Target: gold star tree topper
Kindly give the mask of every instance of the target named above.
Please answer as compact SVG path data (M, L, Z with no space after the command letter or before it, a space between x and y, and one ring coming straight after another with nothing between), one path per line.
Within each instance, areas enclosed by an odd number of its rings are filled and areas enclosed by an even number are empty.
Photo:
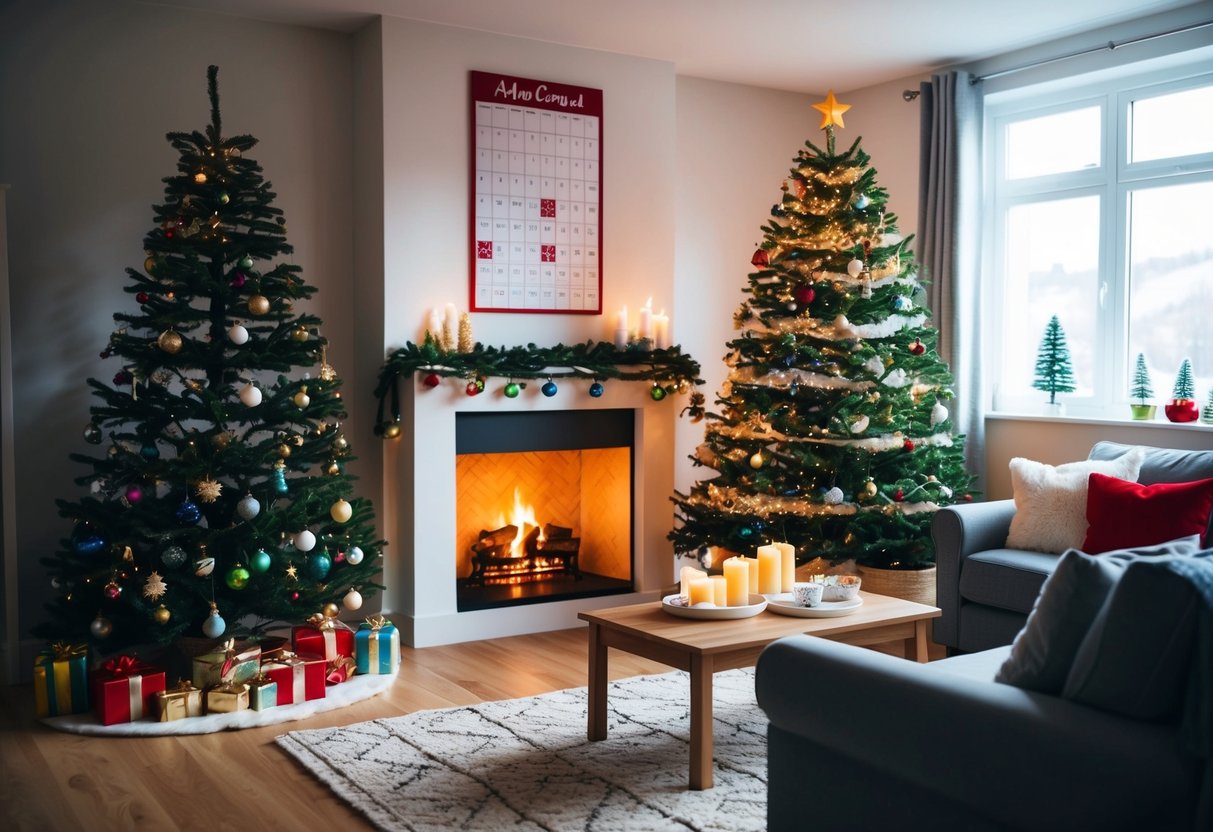
M843 120L843 114L850 109L851 105L843 104L837 101L832 90L830 90L825 101L811 106L823 114L820 129L824 129L833 125L840 127L845 127Z

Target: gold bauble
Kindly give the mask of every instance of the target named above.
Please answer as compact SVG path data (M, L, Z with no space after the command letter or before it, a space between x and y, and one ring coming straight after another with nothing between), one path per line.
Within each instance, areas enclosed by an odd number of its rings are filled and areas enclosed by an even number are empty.
M877 488L873 481L869 480L862 487L859 492L858 497L861 500L867 500L876 496Z
M150 274L153 270L155 266L156 262L154 258L149 255L145 260L144 266L146 271Z
M169 354L175 354L179 352L183 344L183 340L181 335L170 329L160 334L157 340L158 347L163 351Z
M302 326L298 326L292 331L291 336L292 339L298 342L305 342L309 339L309 334L306 328Z
M202 172L197 172L193 178L195 183L200 184L204 184L207 182L207 178L206 174Z
M262 295L258 294L250 297L247 304L250 312L255 315L263 315L269 312L271 307L269 299Z
M290 456L292 448L286 443L281 443L278 448L278 452L279 456L284 458Z
M329 602L325 604L322 609L324 616L331 619L335 618L340 614L340 609L336 603Z
M211 443L214 448L221 450L226 449L230 444L231 438L231 434L225 431L212 435L211 439Z
M334 460L329 462L329 464L326 470L328 475L335 476L340 475L341 471L339 464Z
M348 442L343 434L339 434L333 441L333 448L338 451L344 451L348 449Z
M766 461L760 451L752 455L748 461L752 469L761 469Z
M160 624L167 624L171 617L171 611L165 606L162 603L153 613L153 619Z
M401 433L401 426L397 423L393 423L385 426L383 434L385 438L393 439L399 437Z
M300 408L306 408L310 403L310 397L307 392L307 387L303 386L293 397L293 402Z

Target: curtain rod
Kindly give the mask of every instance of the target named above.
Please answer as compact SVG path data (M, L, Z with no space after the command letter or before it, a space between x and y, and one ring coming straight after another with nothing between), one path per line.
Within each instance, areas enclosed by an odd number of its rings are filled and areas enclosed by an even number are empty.
M997 78L1061 61L1105 51L1112 51L1123 47L1200 29L1213 25L1213 21L1204 21L1153 34L1127 39L1120 42L1110 41L1104 45L1032 62L979 76L974 76L969 83L976 84L989 79ZM917 99L920 91L906 89L902 94L904 100L908 102Z

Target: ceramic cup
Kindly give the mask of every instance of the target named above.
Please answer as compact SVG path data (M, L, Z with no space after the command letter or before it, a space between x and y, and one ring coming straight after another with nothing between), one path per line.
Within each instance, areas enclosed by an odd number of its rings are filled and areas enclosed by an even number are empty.
M816 607L821 603L824 586L820 583L814 582L798 582L793 584L793 595L796 605L804 607Z
M861 577L852 575L827 576L824 596L824 600L831 601L847 601L855 599L858 595L861 584Z

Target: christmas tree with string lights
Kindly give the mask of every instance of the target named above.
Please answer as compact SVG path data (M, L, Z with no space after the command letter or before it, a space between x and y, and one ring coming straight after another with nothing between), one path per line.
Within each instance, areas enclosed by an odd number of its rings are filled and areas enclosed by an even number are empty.
M838 103L831 92L824 103L812 105L823 113L824 149L809 142L798 154L751 263L746 299L733 318L740 335L727 343L729 374L716 401L719 413L708 413L704 441L691 459L713 472L685 493L674 493L679 523L669 536L677 552L702 554L710 547L751 556L762 544L783 540L795 545L798 563L820 558L833 565L852 559L865 566L899 569L923 568L934 562L929 526L937 508L969 497L971 478L964 468L962 438L954 435L946 403L952 396L950 371L938 355L907 238L902 238L859 139L839 153L834 134L849 106Z
M57 591L39 635L76 642L87 640L102 653L189 636L253 635L278 622L301 623L315 612L359 608L379 587L382 541L375 537L372 505L354 494L346 463L353 458L340 424L346 413L318 317L293 309L316 292L289 261L284 217L258 164L244 155L257 143L251 135L222 136L215 66L207 71L212 123L202 132L170 132L166 138L180 155L176 174L165 178L164 204L152 206L156 225L145 237L143 269L127 269L126 291L134 309L115 313L116 328L102 354L120 365L111 382L88 379L95 399L83 437L99 451L70 455L89 470L77 479L86 496L59 501L60 513L73 524L58 553L43 559Z

